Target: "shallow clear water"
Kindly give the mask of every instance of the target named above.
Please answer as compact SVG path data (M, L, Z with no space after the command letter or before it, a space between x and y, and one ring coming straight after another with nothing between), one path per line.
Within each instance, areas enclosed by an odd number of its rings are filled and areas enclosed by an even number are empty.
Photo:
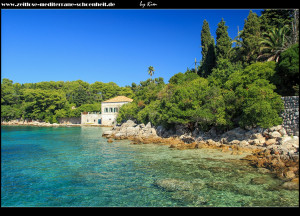
M256 168L251 167L244 161L238 160L246 155L233 155L215 150L204 149L190 150L174 150L162 145L133 145L126 140L107 143L106 139L101 137L102 131L109 128L89 127L57 127L1 126L1 206L131 206L135 207L152 206L158 207L165 206L293 206L299 206L299 190L284 190L280 186L283 182L268 173L259 172Z

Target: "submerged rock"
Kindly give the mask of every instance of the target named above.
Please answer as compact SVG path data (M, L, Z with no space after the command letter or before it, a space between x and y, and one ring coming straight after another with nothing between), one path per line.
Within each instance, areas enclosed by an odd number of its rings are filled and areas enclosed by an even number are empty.
M193 184L189 182L181 180L171 178L167 178L165 179L160 179L155 181L154 184L156 186L163 189L163 190L170 191L185 191L192 190L193 188Z
M282 186L282 188L289 190L299 190L299 183L291 181L289 182L285 182Z
M268 181L269 180L265 177L254 177L256 178L252 178L250 182L252 184L258 184L256 185L266 184Z
M290 179L299 176L298 168L300 167L293 164L286 165L287 161L298 162L299 160L299 138L296 136L292 137L286 136L284 129L281 125L266 129L258 127L254 128L245 128L247 129L237 128L233 129L222 134L220 134L213 128L208 132L200 131L198 127L192 129L186 126L178 125L175 128L167 130L162 126L155 127L149 122L146 124L137 124L131 120L128 121L119 126L115 126L111 131L105 131L103 134L104 137L116 139L127 139L131 140L133 144L142 144L155 143L164 145L166 144L170 146L170 149L199 149L204 148L215 149L219 149L223 152L231 152L232 155L240 155L245 154L249 155L243 159L248 160L250 164L258 168L265 168L273 172L277 173L279 177ZM295 167L296 169L291 172L288 172L289 167ZM253 182L257 182L255 179Z
M199 206L200 206L207 203L207 200L202 196L197 195L188 191L177 191L172 194L171 199L181 202L188 205Z

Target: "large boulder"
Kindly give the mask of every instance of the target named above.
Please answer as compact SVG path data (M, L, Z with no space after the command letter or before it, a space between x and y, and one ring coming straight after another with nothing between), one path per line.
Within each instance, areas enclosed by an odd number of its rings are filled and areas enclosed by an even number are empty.
M126 130L126 136L135 136L139 134L139 130L140 128L136 126L136 127L129 126L131 127L127 127Z
M116 132L118 133L114 134L114 138L118 139L122 139L126 137L126 133L120 132Z
M136 123L135 123L131 120L127 120L126 122L121 125L121 127L133 127L137 125Z
M278 131L274 131L274 132L269 133L270 138L272 139L277 138L282 136Z
M104 137L110 137L112 135L113 131L107 130L109 131L104 131L102 135Z
M109 131L105 131L102 136L107 137L113 137L117 139L125 139L131 137L150 138L157 137L157 133L155 129L155 128L152 127L150 122L147 123L147 125L142 124L144 123L138 125L131 120L128 120L128 121L119 126L115 126ZM162 127L161 130L163 130Z
M244 140L246 131L244 129L237 127L239 128L236 128L232 130L225 132L227 133L222 134L221 138L226 138L228 142L230 142L234 140L238 140L240 141Z

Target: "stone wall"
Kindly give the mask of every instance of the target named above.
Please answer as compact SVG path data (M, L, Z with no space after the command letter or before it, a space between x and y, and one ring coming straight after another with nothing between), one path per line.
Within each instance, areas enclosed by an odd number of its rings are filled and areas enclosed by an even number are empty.
M300 136L299 135L299 96L285 96L287 97L282 97L282 99L284 102L284 111L281 115L283 119L283 126L285 129L288 135Z
M101 116L100 112L89 112L87 113L81 113L81 124L99 124L99 118L101 122Z
M65 117L63 118L58 118L58 123L61 124L81 124L81 118L79 117Z

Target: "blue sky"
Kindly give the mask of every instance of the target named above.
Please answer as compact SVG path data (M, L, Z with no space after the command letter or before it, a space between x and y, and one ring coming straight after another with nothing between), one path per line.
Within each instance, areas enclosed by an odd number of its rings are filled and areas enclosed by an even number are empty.
M149 10L143 9L127 10L123 9L107 10L86 9L88 10L74 9L65 10L59 9L46 9L40 10L34 9L14 10L1 10L1 78L7 78L19 83L32 83L44 81L71 81L80 79L91 84L96 81L107 82L114 82L121 86L129 85L133 82L138 83L149 78L147 68L152 65L155 70L153 78L163 77L166 83L175 74L179 72L185 72L187 68L194 68L193 62L196 57L198 61L201 59L200 36L204 18L208 21L212 35L216 38L215 33L219 22L223 17L228 27L229 36L233 39L237 34L237 28L242 29L250 9L219 9L215 10L209 9L175 9L165 9ZM259 15L261 10L252 10Z

